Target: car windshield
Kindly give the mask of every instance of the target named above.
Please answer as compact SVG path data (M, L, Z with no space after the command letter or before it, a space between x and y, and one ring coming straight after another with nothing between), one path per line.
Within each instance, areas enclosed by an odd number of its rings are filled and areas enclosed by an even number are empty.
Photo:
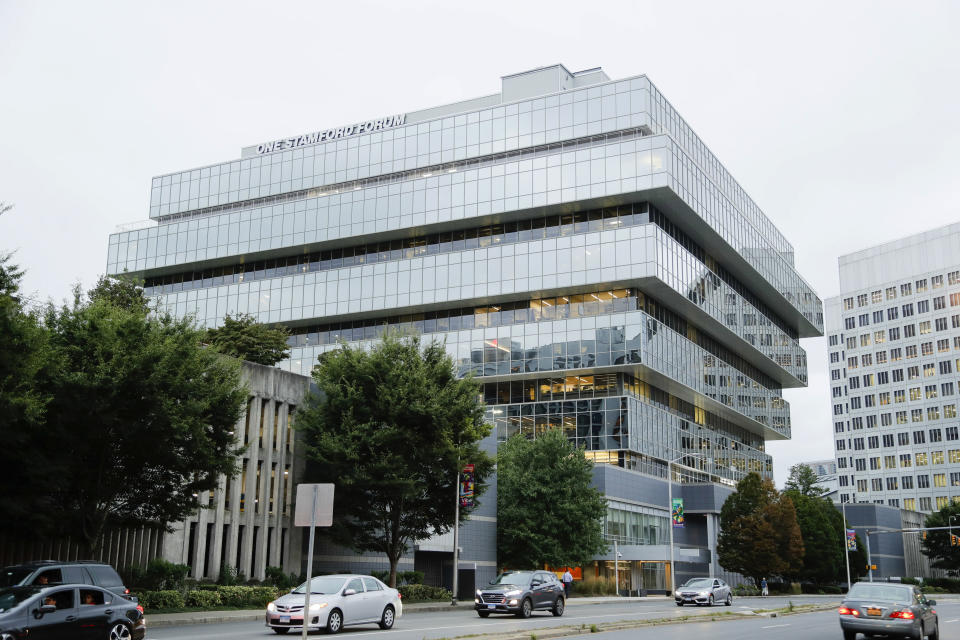
M16 586L34 570L30 568L20 567L6 567L0 573L0 587Z
M683 585L684 587L701 588L711 587L713 584L713 580L706 578L701 578L697 579L693 579L689 580Z
M879 584L859 583L853 585L846 599L865 600L871 600L871 599L909 603L912 601L912 589L909 587Z
M28 587L15 587L13 588L4 588L0 589L0 613L9 611L28 599L40 592L38 588Z
M492 585L503 584L517 585L530 583L533 573L531 572L517 572L507 572L499 575L489 583Z
M342 587L346 578L340 577L321 576L321 577L312 578L310 582L311 588L311 594L330 594L338 592ZM307 583L303 583L291 592L297 594L302 594L306 592L306 587Z

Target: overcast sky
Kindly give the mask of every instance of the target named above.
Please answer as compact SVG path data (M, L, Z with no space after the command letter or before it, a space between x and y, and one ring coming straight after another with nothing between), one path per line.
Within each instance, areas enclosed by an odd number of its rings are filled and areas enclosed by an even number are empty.
M560 62L572 71L600 66L614 79L646 73L793 244L799 271L823 298L838 293L837 256L857 249L957 221L960 96L960 3L954 2L581 2L198 2L129 2L0 0L0 199L16 206L0 218L0 250L17 250L15 261L27 269L24 289L39 299L64 299L77 281L88 288L105 269L108 237L118 224L147 219L151 177L236 158L244 145L498 92L502 75ZM792 463L833 457L824 339L809 339L810 387L785 393L792 405L793 441L770 444L778 486Z

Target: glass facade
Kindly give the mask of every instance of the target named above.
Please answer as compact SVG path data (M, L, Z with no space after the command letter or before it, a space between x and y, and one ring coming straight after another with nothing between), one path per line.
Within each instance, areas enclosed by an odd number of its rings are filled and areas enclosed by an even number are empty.
M781 390L807 384L807 360L799 339L823 333L821 301L794 269L792 247L645 76L618 81L604 81L494 106L469 102L406 115L403 126L261 155L251 147L237 160L154 178L151 190L150 227L120 231L109 237L108 273L140 276L163 310L217 327L227 314L250 313L262 322L290 327L291 356L280 367L308 374L321 354L341 343L369 343L387 327L442 340L462 374L479 378L493 429L491 447L518 432L533 437L547 428L559 428L597 463L665 479L667 461L678 461L686 481L734 483L747 472L773 473L764 441L790 437L790 415ZM666 536L667 505L648 506L610 497L606 536L625 545L663 545ZM636 562L634 579L664 584L664 563Z

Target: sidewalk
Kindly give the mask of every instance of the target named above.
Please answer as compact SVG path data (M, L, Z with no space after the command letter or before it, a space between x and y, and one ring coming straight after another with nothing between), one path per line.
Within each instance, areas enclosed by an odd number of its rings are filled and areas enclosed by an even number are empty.
M147 628L188 625L256 621L265 619L265 609L252 610L213 611L165 614L146 614ZM474 602L468 602L459 602L454 608L449 602L425 602L405 604L402 609L404 615L429 612L458 611L473 611ZM629 602L657 600L667 600L666 596L633 597L572 597L567 602L567 607L616 602L624 603Z

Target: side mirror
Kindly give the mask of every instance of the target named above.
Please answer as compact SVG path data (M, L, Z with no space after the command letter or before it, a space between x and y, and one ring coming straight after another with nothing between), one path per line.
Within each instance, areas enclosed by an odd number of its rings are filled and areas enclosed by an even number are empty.
M344 590L343 595L344 596L349 596L354 595L357 593L355 589L349 588Z
M531 584L531 587L539 586L541 583L541 581L539 580L532 580L530 584Z
M39 607L38 612L40 615L36 617L41 617L42 615L47 614L53 613L57 610L55 605L44 604Z
M931 605L931 607L936 605L936 601L934 600L928 600L927 602L930 607Z

